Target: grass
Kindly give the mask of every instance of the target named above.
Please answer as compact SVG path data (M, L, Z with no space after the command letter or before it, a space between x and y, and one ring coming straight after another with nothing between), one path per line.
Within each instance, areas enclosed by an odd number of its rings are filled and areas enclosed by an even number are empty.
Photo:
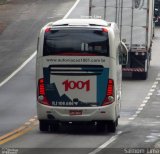
M0 5L5 4L7 1L8 0L0 0Z

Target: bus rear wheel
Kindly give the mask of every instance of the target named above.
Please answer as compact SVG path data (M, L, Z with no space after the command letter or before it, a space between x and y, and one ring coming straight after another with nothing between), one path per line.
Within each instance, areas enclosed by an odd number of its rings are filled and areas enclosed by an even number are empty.
M45 132L49 130L49 124L47 120L39 120L39 127L40 131Z
M98 121L97 124L96 128L97 126L97 131L100 132L104 132L106 129L106 123L102 121Z
M118 124L118 119L115 121L109 121L107 124L107 128L108 132L115 133L116 132L116 128Z
M50 130L51 132L55 132L58 131L59 127L59 122L55 121L51 121L53 122L50 122Z

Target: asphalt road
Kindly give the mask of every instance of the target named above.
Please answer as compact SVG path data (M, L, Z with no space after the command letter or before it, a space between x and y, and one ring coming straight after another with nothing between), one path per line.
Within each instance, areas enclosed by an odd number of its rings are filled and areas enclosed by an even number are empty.
M97 133L94 126L85 126L63 127L56 133L43 133L39 132L38 125L35 126L27 133L11 141L1 145L1 147L20 148L18 153L54 153L67 154L74 153L78 154L115 153L130 153L129 149L136 148L153 148L160 139L160 97L160 68L159 53L160 33L160 29L156 29L156 35L153 41L153 53L151 65L149 72L149 77L146 81L132 80L123 80L123 91L122 106L121 117L119 122L119 126L116 133ZM35 80L35 58L29 64L7 83L2 87L0 89L1 106L0 111L0 134L2 135L22 125L31 118L36 115L35 90L34 84ZM74 18L87 14L88 10L84 7L87 2L82 0L69 16L69 17ZM73 0L68 6L61 4L61 10L65 6L66 10L73 5ZM43 4L39 2L38 5ZM46 8L51 7L47 5ZM120 148L122 149L115 149Z

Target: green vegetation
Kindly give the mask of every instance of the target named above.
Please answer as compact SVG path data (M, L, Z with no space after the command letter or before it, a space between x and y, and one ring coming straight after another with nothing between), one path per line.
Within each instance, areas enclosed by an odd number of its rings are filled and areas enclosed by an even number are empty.
M8 0L0 0L0 5L5 4L7 1Z

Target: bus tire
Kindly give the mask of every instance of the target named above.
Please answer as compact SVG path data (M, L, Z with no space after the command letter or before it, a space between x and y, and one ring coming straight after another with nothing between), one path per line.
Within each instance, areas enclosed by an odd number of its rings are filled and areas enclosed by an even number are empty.
M117 127L119 123L118 124L118 119L117 117L116 123L116 127Z
M51 121L53 122L50 122L50 130L51 132L55 132L58 131L59 127L59 122L55 121Z
M48 131L49 127L48 121L46 120L39 120L39 127L40 131L44 132Z
M115 133L116 131L116 125L118 125L117 119L116 121L109 121L107 124L107 126L108 132Z
M98 132L104 132L106 129L106 123L102 121L98 121L97 124L97 126L96 127Z
M141 73L140 77L142 80L146 80L148 77L148 72L144 72L142 73Z

